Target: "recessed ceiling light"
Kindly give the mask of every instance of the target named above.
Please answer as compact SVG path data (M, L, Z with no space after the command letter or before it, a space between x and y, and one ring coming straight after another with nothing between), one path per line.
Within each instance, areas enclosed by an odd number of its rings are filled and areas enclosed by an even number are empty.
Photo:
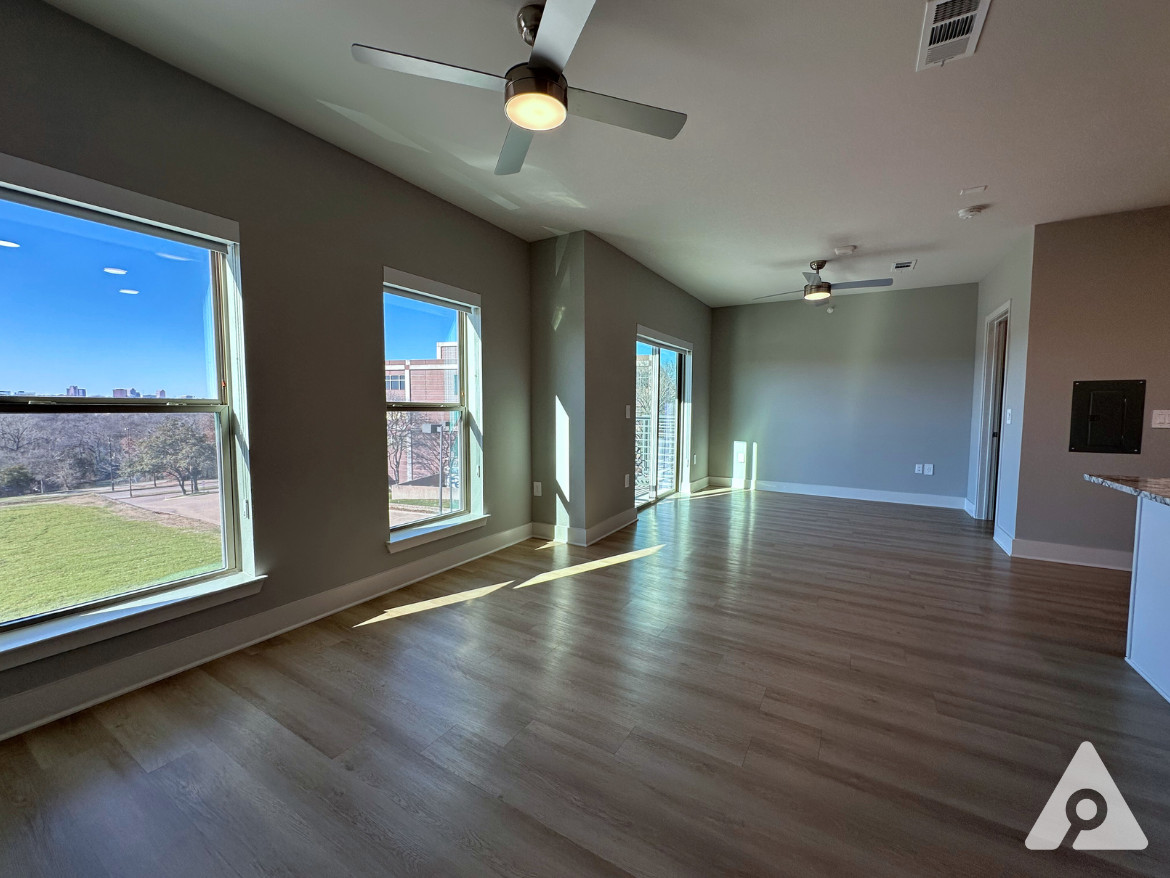
M128 272L124 269L111 267L107 267L102 270L106 273L113 275L124 275Z
M138 295L140 291L131 289L122 289L118 291L123 294L132 295Z
M19 244L11 241L5 240L0 240L0 247L11 248L18 248L21 246Z

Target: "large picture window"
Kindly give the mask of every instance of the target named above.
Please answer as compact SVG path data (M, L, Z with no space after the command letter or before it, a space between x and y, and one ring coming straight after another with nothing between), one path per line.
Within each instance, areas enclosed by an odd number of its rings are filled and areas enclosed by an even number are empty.
M390 528L394 530L465 514L470 511L469 447L470 443L469 388L475 370L469 360L469 338L473 333L473 308L388 286L384 293L386 417Z
M232 451L238 415L233 411L233 373L225 300L231 280L226 244L44 199L0 190L0 628L13 627L240 569L240 537Z

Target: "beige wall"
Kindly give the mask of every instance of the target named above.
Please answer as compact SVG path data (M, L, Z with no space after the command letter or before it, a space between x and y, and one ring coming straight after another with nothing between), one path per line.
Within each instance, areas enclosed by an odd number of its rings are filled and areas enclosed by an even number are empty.
M483 299L485 502L491 517L485 529L445 540L445 548L530 522L530 314L528 248L524 242L355 157L35 0L7 0L0 38L0 151L237 221L240 228L252 448L253 509L258 567L271 575L259 595L0 674L0 694L11 694L400 566L435 552L433 545L391 556L386 552L387 504L381 285L384 265L478 292Z
M960 505L967 486L969 430L977 288L972 284L921 289L888 291L838 297L833 314L800 301L716 308L713 329L711 475L733 478L733 443L742 442L757 455L754 476L760 482L938 496L940 505ZM934 476L915 475L915 463L934 463ZM753 476L749 459L747 479Z
M1170 409L1170 355L1166 343L1170 324L1170 206L1043 225L1036 227L1027 365L1028 412L1024 420L1016 538L1041 542L1125 551L1132 549L1135 498L1083 482L1083 472L1170 477L1170 430L1150 430L1150 414L1153 409ZM1074 380L1147 379L1142 451L1141 455L1106 455L1068 452L1071 396Z

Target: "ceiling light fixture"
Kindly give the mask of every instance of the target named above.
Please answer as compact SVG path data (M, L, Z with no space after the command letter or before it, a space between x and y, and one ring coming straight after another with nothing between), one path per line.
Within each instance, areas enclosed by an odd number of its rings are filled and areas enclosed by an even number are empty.
M831 296L831 284L824 282L812 284L805 285L803 298L807 301L817 301L826 299Z
M976 205L961 209L957 212L960 219L968 220L976 217L986 210L989 205Z
M102 270L106 273L112 275L125 275L127 272L127 270L119 268L107 267Z
M0 240L0 247L11 248L18 248L21 246L19 244L11 241L5 240Z
M521 64L513 67L506 73L505 96L505 112L510 121L522 128L534 131L547 131L559 127L567 119L567 82L564 76L553 71Z

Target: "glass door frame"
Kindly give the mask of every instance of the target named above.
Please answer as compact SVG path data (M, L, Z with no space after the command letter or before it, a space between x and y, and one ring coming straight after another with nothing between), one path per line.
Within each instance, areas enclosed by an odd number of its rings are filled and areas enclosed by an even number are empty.
M647 493L639 494L640 484L637 477L637 451L635 447L635 507L640 510L682 491L689 493L690 424L691 370L693 350L689 343L639 326L635 341L635 395L638 388L637 359L639 345L652 348L652 393L654 402L651 423L652 435L647 443L651 460L645 469L649 470L649 485ZM673 477L673 488L665 492L660 491L660 462L659 458L661 430L659 420L663 405L661 390L661 355L664 350L677 355L675 411L673 417L675 433ZM636 400L634 442L639 442L637 425L639 410Z

